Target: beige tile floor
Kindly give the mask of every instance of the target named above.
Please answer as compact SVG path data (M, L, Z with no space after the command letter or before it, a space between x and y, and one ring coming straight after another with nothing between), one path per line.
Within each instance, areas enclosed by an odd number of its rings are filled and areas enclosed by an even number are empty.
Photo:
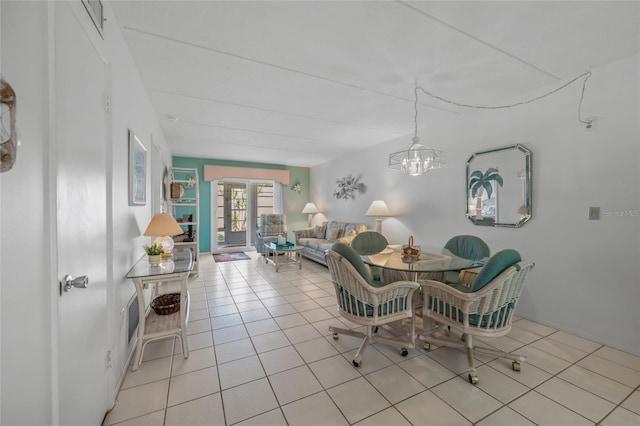
M640 357L523 319L517 320L509 336L484 342L500 349L525 354L529 359L520 372L512 372L509 361L478 356L480 383L476 387L466 382L466 356L454 349L411 350L405 359L394 348L377 343L368 348L359 369L350 365L359 341L348 336L333 340L327 328L331 324L355 328L355 324L344 322L336 312L330 275L326 267L304 259L303 269L284 268L278 273L256 253L249 253L252 259L215 264L211 255L201 255L200 275L191 279L189 286L192 302L189 330L190 357L184 360L174 338L148 344L139 370L127 373L113 409L106 416L104 425L262 425L510 425L640 425Z

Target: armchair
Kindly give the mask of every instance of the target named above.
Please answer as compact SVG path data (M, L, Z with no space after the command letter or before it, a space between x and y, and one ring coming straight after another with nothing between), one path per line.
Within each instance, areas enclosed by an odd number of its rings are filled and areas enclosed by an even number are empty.
M362 342L352 361L354 367L360 367L363 355L369 343L380 342L398 347L402 356L406 356L408 352L407 348L415 348L415 342L413 303L414 293L419 286L417 282L403 281L391 283L386 285L373 279L369 270L355 250L343 243L335 243L327 253L325 259L331 274L337 300L338 312L347 320L366 327L366 333L330 326L329 331L333 333L333 338L338 339L338 334L343 334L363 338ZM409 339L402 337L397 338L374 335L374 328L405 319L410 319L411 325L409 333Z
M475 384L479 382L473 358L475 352L510 359L513 370L520 371L520 362L527 361L525 356L505 352L492 349L474 346L473 337L498 337L506 335L511 330L513 315L518 301L522 292L525 278L534 265L532 261L522 261L518 252L510 249L500 251L490 258L469 288L463 285L448 285L441 282L429 280L422 283L424 296L423 309L423 320L426 326L430 318L432 329L428 332L423 331L424 350L430 350L430 343L457 348L466 351L469 369L468 376L469 383ZM450 333L458 333L457 338Z
M258 253L264 254L264 245L278 240L279 236L287 237L286 220L286 216L283 214L262 214L260 220L260 225L256 231L255 246Z

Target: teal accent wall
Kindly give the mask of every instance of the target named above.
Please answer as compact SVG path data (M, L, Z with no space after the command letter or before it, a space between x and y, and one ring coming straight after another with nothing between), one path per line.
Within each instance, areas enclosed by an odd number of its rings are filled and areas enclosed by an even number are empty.
M199 183L200 207L199 216L200 220L198 232L199 236L199 252L211 252L211 232L212 226L211 197L211 182L204 182L204 165L214 165L234 167L255 168L282 170L288 170L290 174L290 184L285 190L285 213L287 217L287 228L289 232L288 240L292 241L293 235L292 230L307 227L307 216L301 213L305 204L309 202L310 180L310 169L303 167L293 167L282 165L223 160L173 156L173 167L194 168L198 169ZM290 189L296 182L300 182L302 192L298 193Z

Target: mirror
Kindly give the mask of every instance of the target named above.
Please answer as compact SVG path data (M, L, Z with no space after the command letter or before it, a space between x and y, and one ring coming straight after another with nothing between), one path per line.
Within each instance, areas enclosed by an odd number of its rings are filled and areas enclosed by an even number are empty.
M466 184L467 208L466 215L475 225L488 226L519 227L525 224L531 217L532 208L531 203L531 182L530 151L520 144L474 153L466 163Z

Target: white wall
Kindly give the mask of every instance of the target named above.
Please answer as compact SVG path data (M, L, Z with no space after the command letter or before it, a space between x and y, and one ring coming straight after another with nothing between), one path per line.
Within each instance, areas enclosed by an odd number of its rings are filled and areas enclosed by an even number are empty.
M54 351L52 312L57 302L55 268L55 253L51 252L50 221L56 215L47 207L55 204L55 194L50 191L49 156L55 149L49 140L48 59L56 53L49 50L49 31L48 10L55 3L43 1L4 1L0 3L1 30L0 35L2 74L17 93L17 122L22 143L19 149L17 163L11 171L0 174L0 361L0 424L15 425L46 425L55 423L53 402L55 398L53 361ZM127 129L134 129L151 154L151 139L160 151L163 164L152 164L148 177L162 175L158 171L171 162L171 154L167 147L134 64L129 54L108 3L104 2L105 6L105 39L101 45L110 59L111 115L110 143L107 147L107 225L110 237L108 241L95 241L108 247L108 324L113 365L111 369L113 387L123 373L128 353L122 310L134 292L133 284L123 278L129 268L143 253L142 245L149 240L141 235L152 215L152 205L159 205L148 188L146 207L132 207L128 205L128 152ZM82 94L70 89L65 95L71 101Z
M132 265L144 254L143 245L149 243L152 238L141 236L149 222L153 213L159 212L159 191L152 191L152 188L159 188L165 166L170 166L172 157L164 138L137 69L123 38L109 4L105 3L106 18L105 37L112 63L112 102L113 154L112 159L111 194L112 198L111 209L113 227L107 231L113 239L111 270L112 295L114 302L110 324L113 328L114 370L121 373L125 370L128 353L126 324L121 309L126 307L128 302L135 292L133 282L124 278ZM162 160L162 164L151 164L150 177L156 181L148 181L147 205L142 207L132 207L128 205L128 129L132 129L141 140L147 149L148 162L155 157L154 152L159 150Z
M451 115L435 109L419 116L419 134L423 144L448 151L448 166L419 177L409 177L387 168L387 154L409 146L411 135L385 143L348 157L311 168L311 198L324 213L315 217L314 222L330 219L369 220L373 227L374 218L364 218L364 213L373 199L384 199L397 216L383 220L383 232L392 243L404 243L412 234L417 244L440 247L454 234L474 234L484 239L494 252L504 248L518 249L524 257L535 261L536 267L529 277L517 315L640 355L640 318L636 311L640 295L638 262L640 258L639 178L640 138L639 76L638 57L633 57L596 69L588 82L582 109L584 117L596 116L594 131L586 132L576 118L582 80L547 98L522 107L493 111L473 110ZM472 152L521 143L532 151L533 193L533 219L521 229L491 228L472 225L465 217L465 164ZM336 200L332 196L336 179L351 173L360 177L369 189L353 201ZM587 206L601 206L601 221L587 221ZM630 216L606 216L613 211L631 212ZM555 87L549 88L514 100L529 99Z
M2 75L12 86L17 96L17 123L21 144L17 153L17 161L12 170L0 174L1 200L0 244L2 256L0 260L0 287L1 367L0 371L2 407L0 423L9 425L19 412L25 424L45 424L51 413L51 370L50 366L51 336L49 325L51 310L46 272L48 268L46 258L50 243L45 237L48 231L44 211L46 204L47 161L46 154L48 133L46 101L47 77L43 70L47 69L46 39L47 25L47 11L40 4L28 2L22 4L2 2L1 49Z

